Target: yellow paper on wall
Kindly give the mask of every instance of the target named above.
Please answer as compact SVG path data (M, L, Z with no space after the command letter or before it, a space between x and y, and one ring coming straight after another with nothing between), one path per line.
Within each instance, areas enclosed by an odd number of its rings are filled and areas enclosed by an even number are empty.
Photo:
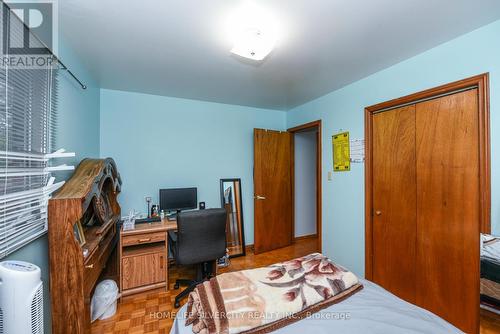
M333 156L333 160L334 172L339 172L350 171L350 147L349 132L344 132L332 136Z

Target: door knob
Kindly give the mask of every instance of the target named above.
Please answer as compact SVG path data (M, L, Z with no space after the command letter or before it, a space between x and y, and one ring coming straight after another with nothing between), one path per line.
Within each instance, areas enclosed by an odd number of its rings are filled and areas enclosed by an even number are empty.
M264 200L267 198L263 196L256 195L254 198L257 200Z
M375 215L379 216L383 213L379 210L377 210L376 212L375 210Z

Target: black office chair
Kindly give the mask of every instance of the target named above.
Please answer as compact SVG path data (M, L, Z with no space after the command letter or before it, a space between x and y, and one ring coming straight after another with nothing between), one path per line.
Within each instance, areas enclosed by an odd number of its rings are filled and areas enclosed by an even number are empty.
M213 276L216 263L214 262L225 255L226 251L226 210L222 209L207 209L198 211L182 212L177 215L177 221L178 229L176 235L169 233L169 242L173 244L172 250L176 263L180 265L186 265L197 264L197 272L195 280L178 279L174 285L177 290L181 284L186 284L189 286L176 296L174 305L177 309L180 305L180 300L187 296L196 286L196 285Z

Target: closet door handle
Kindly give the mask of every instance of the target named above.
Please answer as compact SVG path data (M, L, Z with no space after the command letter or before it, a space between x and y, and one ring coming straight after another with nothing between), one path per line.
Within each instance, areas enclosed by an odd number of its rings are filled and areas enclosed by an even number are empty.
M255 198L257 200L265 200L266 198L266 197L258 195L256 195Z
M383 213L379 210L376 210L375 213L376 216L381 216L382 214Z

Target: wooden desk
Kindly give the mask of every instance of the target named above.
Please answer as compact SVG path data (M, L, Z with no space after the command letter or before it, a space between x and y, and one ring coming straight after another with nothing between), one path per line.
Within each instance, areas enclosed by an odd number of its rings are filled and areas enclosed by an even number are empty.
M176 221L169 221L165 218L162 222L140 224L136 225L134 230L123 231L123 227L121 228L120 235L119 253L120 259L120 290L123 296L146 291L151 289L164 288L168 291L168 241L167 232L170 230L177 230L177 225Z

